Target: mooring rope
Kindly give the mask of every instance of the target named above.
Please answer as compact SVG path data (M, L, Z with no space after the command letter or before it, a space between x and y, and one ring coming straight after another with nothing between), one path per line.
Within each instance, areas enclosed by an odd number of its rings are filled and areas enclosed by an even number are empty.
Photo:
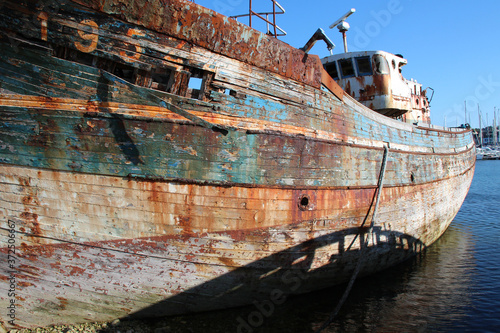
M347 298L362 266L364 249L368 246L369 242L367 235L367 241L363 241L363 245L360 239L360 247L361 247L358 261L352 276L340 300L334 310L330 315L327 321L326 320L319 329L314 332L318 333L325 329L334 319L340 310ZM374 209L370 226L368 233L366 235L372 234L374 225L375 225L376 215L380 198L383 187L383 182L385 173L387 158L389 150L388 146L384 146L384 152L381 170L379 176L376 199Z

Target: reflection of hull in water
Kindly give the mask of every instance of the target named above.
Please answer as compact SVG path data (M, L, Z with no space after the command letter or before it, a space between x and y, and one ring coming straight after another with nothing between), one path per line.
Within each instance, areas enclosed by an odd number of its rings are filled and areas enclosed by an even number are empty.
M474 245L471 241L471 236L452 224L445 234L422 254L400 265L356 281L347 301L338 315L324 332L349 332L372 331L382 332L417 331L437 331L454 327L460 327L462 320L467 321L464 314L471 303L471 287L474 283L472 272L475 268L472 253ZM239 309L226 311L212 315L216 323L209 325L211 332L235 330L239 328L243 331L249 326L260 332L305 332L318 329L330 314L346 287L344 283L340 286L287 299L285 303L273 306L266 302L256 302L251 306ZM207 321L203 315L196 315L182 318L190 322L190 327L196 327ZM171 320L165 320L166 325L171 324ZM257 329L255 324L261 324Z
M466 196L474 171L474 145L469 131L410 126L384 117L355 102L326 77L319 59L271 38L189 2L170 0L171 6L157 8L137 18L134 13L139 0L113 7L96 0L85 3L96 10L66 3L53 12L39 15L42 34L7 23L19 43L15 47L2 38L0 116L0 168L1 260L7 263L11 238L16 250L12 268L1 267L2 290L8 290L10 280L16 281L15 298L0 292L1 307L14 300L16 311L15 325L30 327L62 323L109 320L118 317L168 315L248 304L257 299L279 299L282 295L306 292L348 280L358 260L362 240L369 241L361 274L369 274L402 261L436 240L445 231ZM20 8L16 2L6 2L15 23L30 19L32 7ZM378 181L384 178L374 235L365 235L373 215ZM190 76L202 77L200 91L185 86ZM222 35L207 34L207 19L214 20ZM153 17L164 9L169 20L159 27ZM237 47L214 43L214 39L239 41ZM381 175L384 146L389 152L386 171ZM161 72L173 80L157 79ZM260 53L265 46L276 52ZM5 325L10 317L0 314Z
M474 261L471 254L473 245L471 242L470 235L452 225L444 235L431 247L424 252L423 256L415 261L384 272L376 276L374 281L369 278L359 281L349 309L332 327L344 331L356 331L370 327L376 327L377 331L398 331L402 330L411 331L434 330L444 327L450 327L454 321L460 321L465 315L465 310L471 300L470 290L473 277ZM369 287L374 285L381 286L379 290ZM356 294L363 298L357 301Z

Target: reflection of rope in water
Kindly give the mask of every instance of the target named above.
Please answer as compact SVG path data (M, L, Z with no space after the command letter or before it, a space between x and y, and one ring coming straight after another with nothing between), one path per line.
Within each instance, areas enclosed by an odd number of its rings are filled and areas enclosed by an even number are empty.
M331 314L327 321L315 332L319 333L329 325L337 315L348 296L355 280L361 268L363 259L363 253L364 249L368 246L370 238L366 237L366 241L360 242L360 247L361 247L358 261L352 276L345 291L333 312ZM389 150L385 144L384 148L384 152L381 170L379 177L378 187L374 210L369 230L367 235L372 234L379 202L381 193L383 186L383 181L385 173L387 158Z

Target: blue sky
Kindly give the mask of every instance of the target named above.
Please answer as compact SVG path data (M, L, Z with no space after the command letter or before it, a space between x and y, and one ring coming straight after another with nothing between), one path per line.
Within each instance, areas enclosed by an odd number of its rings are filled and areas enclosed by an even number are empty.
M277 22L288 34L280 39L297 48L302 47L318 28L322 28L336 45L334 53L343 52L341 35L336 28L330 30L328 26L353 7L357 11L346 20L351 26L347 36L350 51L361 50L380 50L402 54L409 62L403 69L403 75L408 79L413 78L422 83L423 88L432 87L435 91L434 97L431 103L431 119L433 124L440 125L455 126L465 122L464 102L467 102L467 120L474 127L479 126L478 113L478 104L481 110L484 125L487 118L490 125L493 121L494 108L500 108L500 67L497 62L500 57L500 1L496 0L480 1L382 0L354 0L350 1L320 0L283 0L279 3L285 8L286 14L277 16ZM248 0L194 0L199 4L229 16L248 12ZM254 11L268 11L271 7L271 0L252 0ZM322 57L330 55L323 42L318 42L310 52ZM265 27L253 25L260 30ZM244 23L248 23L247 19L240 19Z

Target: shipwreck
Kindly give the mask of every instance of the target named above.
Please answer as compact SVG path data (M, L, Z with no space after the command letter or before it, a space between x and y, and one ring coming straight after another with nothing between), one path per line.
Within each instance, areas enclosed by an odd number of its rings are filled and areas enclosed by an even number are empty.
M0 2L0 217L0 320L5 328L34 327L131 317L162 316L233 307L292 294L303 293L349 280L362 256L361 275L370 274L403 261L433 243L448 228L467 194L475 168L475 147L470 130L429 125L428 99L416 83L413 93L389 99L384 83L405 59L385 53L347 53L337 58L321 58L282 42L272 34L262 32L186 0L79 0L65 1L7 0ZM402 120L405 106L421 115ZM347 73L347 56L351 59L352 73ZM389 60L385 69L379 66L382 59Z

